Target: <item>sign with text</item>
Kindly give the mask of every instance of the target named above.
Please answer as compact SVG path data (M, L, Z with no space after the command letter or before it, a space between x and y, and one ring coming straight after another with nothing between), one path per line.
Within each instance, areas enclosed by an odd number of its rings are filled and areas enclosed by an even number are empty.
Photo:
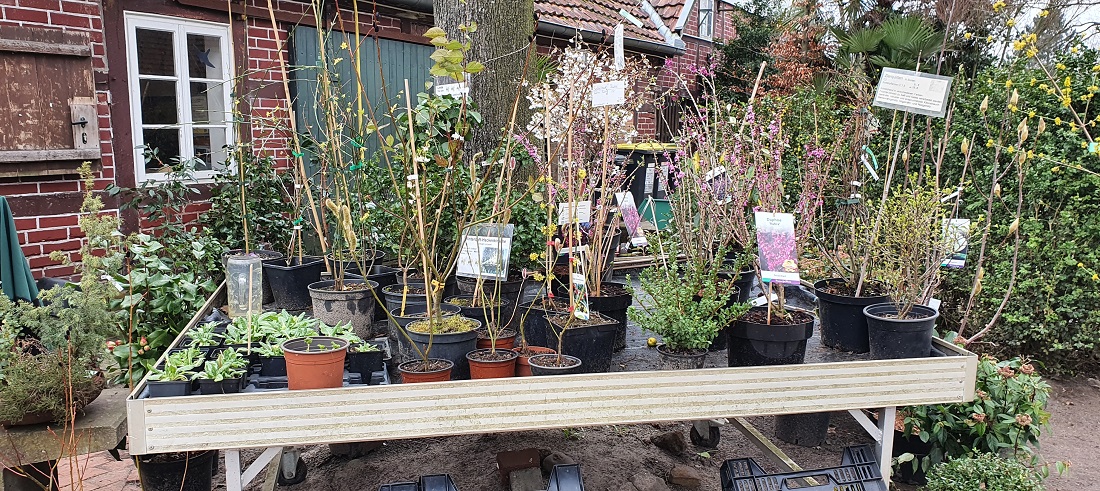
M636 247L643 247L649 244L643 231L640 226L642 220L631 192L617 192L615 195L623 221L631 237L630 244Z
M504 225L488 223L468 227L464 233L455 274L463 277L507 280L514 225Z
M574 223L586 223L590 222L592 205L591 201L581 201L577 202L558 203L558 225L564 225Z
M941 266L956 269L964 268L968 253L968 243L970 232L971 221L968 219L944 219L943 224L943 232L947 242L947 257L942 261Z
M755 212L755 217L761 274L761 281L795 285L800 284L799 268L797 262L794 223L794 214L785 213Z
M913 71L890 68L883 68L882 72L872 105L897 110L934 117L945 117L952 78L944 76L934 75Z
M626 81L622 80L613 81L594 84L592 87L592 107L599 107L625 104L625 99Z

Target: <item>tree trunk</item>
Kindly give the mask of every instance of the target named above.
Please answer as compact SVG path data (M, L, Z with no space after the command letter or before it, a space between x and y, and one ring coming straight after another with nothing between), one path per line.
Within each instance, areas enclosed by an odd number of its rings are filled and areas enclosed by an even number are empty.
M477 30L470 37L471 48L467 55L468 60L481 62L486 66L485 70L470 77L471 83L470 98L483 118L483 124L475 128L463 151L467 159L479 153L487 155L500 144L507 131L516 97L521 88L519 82L523 76L528 43L532 38L535 26L533 0L468 0L461 2L450 0L433 0L435 24L446 31L449 38L462 40L460 25L477 24ZM521 93L514 132L524 132L530 117L530 112L525 98Z

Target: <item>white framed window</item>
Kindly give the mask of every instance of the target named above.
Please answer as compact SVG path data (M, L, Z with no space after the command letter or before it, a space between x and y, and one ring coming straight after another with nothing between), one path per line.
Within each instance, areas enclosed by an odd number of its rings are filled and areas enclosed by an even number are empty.
M715 0L700 0L698 14L698 37L709 40L713 39L714 25L714 20Z
M135 154L135 171L138 182L167 179L168 166L184 161L193 162L197 179L208 179L221 170L227 155L226 146L234 143L231 90L232 64L228 25L143 13L125 12L128 83Z

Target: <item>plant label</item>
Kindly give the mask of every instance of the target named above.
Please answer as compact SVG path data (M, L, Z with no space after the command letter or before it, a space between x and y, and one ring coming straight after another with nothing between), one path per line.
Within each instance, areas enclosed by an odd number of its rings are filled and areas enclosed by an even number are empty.
M655 167L652 165L648 165L645 169L644 194L653 194L656 178L655 171Z
M614 49L614 65L616 69L621 70L626 67L625 66L624 35L624 26L622 23L618 23L614 30L613 51Z
M578 319L587 321L590 317L590 313L588 299L588 290L584 272L579 273L571 273L571 294L574 308L573 315Z
M591 215L592 205L591 201L580 201L576 202L558 203L558 224L563 225L575 223L588 223L591 219Z
M464 233L456 267L456 275L463 277L506 280L508 275L508 269L514 225L504 225L487 223L468 227Z
M968 252L968 240L970 232L971 221L968 219L944 219L943 224L943 233L946 239L947 247L947 257L942 261L941 266L956 269L964 268Z
M641 217L639 213L632 194L628 192L620 192L615 194L621 216L626 227L631 236L630 242L631 246L643 247L649 244L643 231L640 226L641 222Z
M882 72L872 105L892 109L904 111L916 114L941 118L945 116L952 79L951 77L927 74L915 71L887 68L883 68Z
M625 104L625 99L626 81L622 80L599 83L592 85L592 107L600 107Z
M784 213L755 212L755 217L761 274L762 281L796 285L800 283L799 269L796 253L796 243L794 227L794 214Z

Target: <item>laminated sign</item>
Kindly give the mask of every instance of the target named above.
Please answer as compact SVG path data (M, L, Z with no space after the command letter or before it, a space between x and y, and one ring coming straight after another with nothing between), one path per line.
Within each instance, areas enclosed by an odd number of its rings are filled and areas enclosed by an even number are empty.
M799 268L797 263L795 234L794 227L794 215L786 213L755 212L755 220L762 282L797 285L800 283Z
M635 247L642 247L648 245L648 242L643 231L640 226L641 222L641 217L639 213L632 194L628 192L617 192L615 195L623 221L631 237L630 244Z
M940 117L945 117L952 77L933 75L920 72L890 68L883 68L872 105L885 108L894 109L927 116Z
M943 224L943 231L947 244L947 256L941 264L941 266L958 269L964 267L967 258L970 223L970 219L944 219Z
M592 85L592 107L598 107L625 104L625 98L626 82L622 80L599 83Z
M462 243L457 264L456 275L464 277L507 280L508 270L514 225L504 225L487 223L469 227L464 231Z

